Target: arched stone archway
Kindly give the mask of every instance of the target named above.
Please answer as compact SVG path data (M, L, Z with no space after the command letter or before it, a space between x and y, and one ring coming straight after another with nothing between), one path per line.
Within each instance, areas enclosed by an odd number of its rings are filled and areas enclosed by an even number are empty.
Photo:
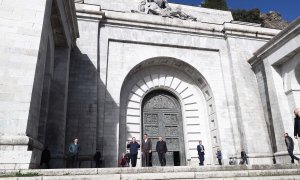
M198 163L196 146L197 146L199 140L202 139L208 152L206 159L207 164L214 164L213 151L220 146L219 136L217 124L214 100L211 89L206 81L200 73L195 68L184 62L173 58L159 57L144 61L131 70L125 79L122 88L120 106L120 127L119 131L120 137L120 143L119 152L124 152L126 148L124 144L133 137L141 138L143 130L142 127L142 115L143 117L142 107L144 98L151 92L157 90L162 90L169 91L177 97L182 110L182 130L183 128L182 136L184 140L185 162L181 164Z

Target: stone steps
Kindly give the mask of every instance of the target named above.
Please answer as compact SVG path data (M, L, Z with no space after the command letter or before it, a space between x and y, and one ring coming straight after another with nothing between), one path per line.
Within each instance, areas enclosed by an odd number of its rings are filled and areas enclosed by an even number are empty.
M264 179L272 179L277 180L281 179L285 180L300 179L300 165L253 165L251 166L218 166L196 167L161 167L139 168L141 167L133 168L117 168L71 169L52 169L44 170L40 169L34 170L0 170L0 178L5 175L10 177L2 177L2 179L10 180L11 179L17 180L18 179L51 180L61 179L70 180L90 179L94 180L98 179L105 180L125 180L148 179L221 179L228 180ZM22 175L37 175L32 177L13 177L17 172Z

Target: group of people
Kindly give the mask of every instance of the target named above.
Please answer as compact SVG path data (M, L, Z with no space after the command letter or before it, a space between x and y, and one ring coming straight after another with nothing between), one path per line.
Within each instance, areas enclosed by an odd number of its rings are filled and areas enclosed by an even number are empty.
M288 153L291 158L291 163L294 163L294 160L297 160L299 164L300 163L300 159L293 154L294 148L294 142L292 138L290 137L288 133L286 133L284 134L285 140L285 145L286 143ZM294 112L295 117L294 120L294 135L295 139L299 139L297 138L300 137L300 109L295 109Z
M129 153L123 153L122 158L121 156L120 164L122 167L129 166L129 162L131 161L131 165L132 167L136 167L136 165L138 153L140 147L143 154L142 154L144 161L144 166L147 167L152 166L152 143L151 139L148 138L148 134L144 134L143 136L142 145L138 142L137 142L135 137L133 137L131 141L127 144L127 148L129 149ZM165 155L167 151L168 151L166 142L162 139L162 136L159 136L156 145L156 151L158 154L159 159L161 166L166 166L166 159Z
M202 166L204 165L205 155L205 149L203 145L202 144L202 140L200 140L199 143L199 145L197 145L198 156L199 160L199 165ZM239 164L246 164L244 163L248 164L248 160L247 159L248 157L245 151L243 149L241 152L241 160ZM222 153L220 149L221 148L218 148L216 154L216 159L218 160L218 164L221 165L222 165ZM231 164L234 164L230 162L228 162Z
M141 144L137 141L135 137L132 138L132 141L128 142L127 147L130 151L126 153L123 153L119 163L123 167L129 167L131 161L131 167L136 167L138 151L141 147L142 156L144 160L142 164L146 167L152 166L152 143L147 134L143 134L143 139ZM78 142L78 139L74 139L73 143L70 144L68 150L69 167L73 167L74 168L78 167L78 156L80 152L80 146ZM161 166L166 166L166 154L168 150L166 143L160 135L156 144L156 151L158 155ZM295 160L300 163L300 159L293 154L294 148L294 143L293 138L290 137L288 133L284 133L285 145L286 143L288 153L291 158L291 163L294 163ZM51 154L46 145L42 152L41 161L41 168L50 168L50 164ZM294 138L297 139L300 137L300 109L295 109L294 112L295 116L294 121ZM204 165L205 157L205 149L203 145L201 139L197 147L199 161L199 165L202 166ZM99 150L97 150L93 158L97 167L100 167L101 161L101 154ZM248 164L247 155L243 149L241 152L241 160L239 164ZM222 165L222 153L220 149L217 149L216 155L219 165ZM231 159L229 163L231 164L235 164Z
M147 134L144 134L141 146L137 141L135 137L133 137L131 141L127 143L127 147L130 151L126 153L122 153L122 157L120 158L119 165L122 167L129 167L130 161L131 163L131 167L136 167L137 158L138 156L138 151L140 147L141 149L143 160L143 165L146 167L152 166L152 144L151 139L149 139ZM168 151L166 142L162 139L162 136L159 136L158 139L156 146L156 151L158 155L159 161L161 166L166 166L166 155L167 151ZM197 146L198 155L199 159L199 165L202 166L204 165L205 155L205 149L203 144L202 146L202 140L200 140L198 145ZM245 151L241 151L241 160L240 164L248 163L247 158ZM222 153L220 149L217 149L216 156L218 160L219 165L222 165Z
M131 161L132 168L133 167L135 167L137 158L138 150L140 148L140 144L137 142L135 137L133 137L131 142L127 144L127 148L131 149L130 150L130 153L124 154L123 152L123 155L121 159L121 163L123 161L122 166L129 166L129 162ZM144 138L142 142L142 150L143 156L145 160L145 167L150 166L151 160L151 148L152 146L150 138L149 140L147 134L144 134ZM163 141L161 136L159 136L159 140L157 143L156 148L161 166L165 166L166 164L166 160L165 155L167 151L167 146L165 141ZM294 163L294 160L296 160L300 163L300 159L293 154L294 148L294 142L292 138L287 134L289 133L284 133L285 141L287 147L288 153L291 158L291 163ZM294 135L295 139L299 139L297 138L300 137L300 109L295 109L294 114L295 114L294 125ZM197 144L197 149L199 161L199 165L202 166L204 165L205 157L205 149L203 143L202 145L202 140L200 140L198 146ZM239 163L239 164L243 165L244 164L248 164L248 157L245 151L245 150L242 149L241 154L241 159ZM216 154L216 159L218 160L218 164L222 166L222 153L220 149L218 147ZM231 159L229 163L230 164L237 164Z

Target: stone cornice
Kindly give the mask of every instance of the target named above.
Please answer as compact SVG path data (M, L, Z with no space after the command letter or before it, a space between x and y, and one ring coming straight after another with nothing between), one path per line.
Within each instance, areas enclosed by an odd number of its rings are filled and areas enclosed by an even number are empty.
M105 20L102 22L105 24L110 24L115 25L135 27L153 29L172 31L199 34L208 34L218 36L223 36L223 31L222 33L223 26L218 24L203 23L189 20L183 20L172 18L167 18L159 16L150 15L138 13L123 13L119 12L105 11Z
M289 41L296 36L300 34L300 17L294 21L285 29L280 32L280 33L259 49L255 52L253 57L248 60L248 61L252 66L254 65L275 51L280 47L281 47Z
M224 23L224 30L223 28L224 33L228 36L233 35L231 36L251 37L261 39L270 39L277 35L279 31L274 29L264 28L260 27L260 25L259 24L247 23L243 23L235 21L234 21L230 23Z
M77 18L87 19L100 21L100 20L104 19L105 15L105 12L101 11L101 7L98 5L94 5L78 3L75 3L76 9Z
M196 21L176 19L177 18L169 18L158 16L139 13L121 12L113 11L101 10L100 6L85 4L76 4L77 17L84 19L96 20L100 20L104 26L114 26L136 28L143 28L147 29L160 30L171 31L190 34L199 34L208 35L216 37L225 38L229 36L237 36L247 38L251 38L268 40L274 37L279 31L274 29L263 28L258 24L245 23L233 21L229 23L220 24L216 24Z

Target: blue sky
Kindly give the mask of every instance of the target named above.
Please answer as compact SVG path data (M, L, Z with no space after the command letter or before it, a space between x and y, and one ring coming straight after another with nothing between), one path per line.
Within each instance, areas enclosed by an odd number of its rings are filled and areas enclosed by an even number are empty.
M258 8L263 12L267 12L271 10L277 11L281 13L284 19L291 21L295 19L300 16L300 0L227 0L227 1L229 8L234 9L249 9ZM168 0L168 2L172 2L176 3L192 5L198 5L203 1L201 0Z

